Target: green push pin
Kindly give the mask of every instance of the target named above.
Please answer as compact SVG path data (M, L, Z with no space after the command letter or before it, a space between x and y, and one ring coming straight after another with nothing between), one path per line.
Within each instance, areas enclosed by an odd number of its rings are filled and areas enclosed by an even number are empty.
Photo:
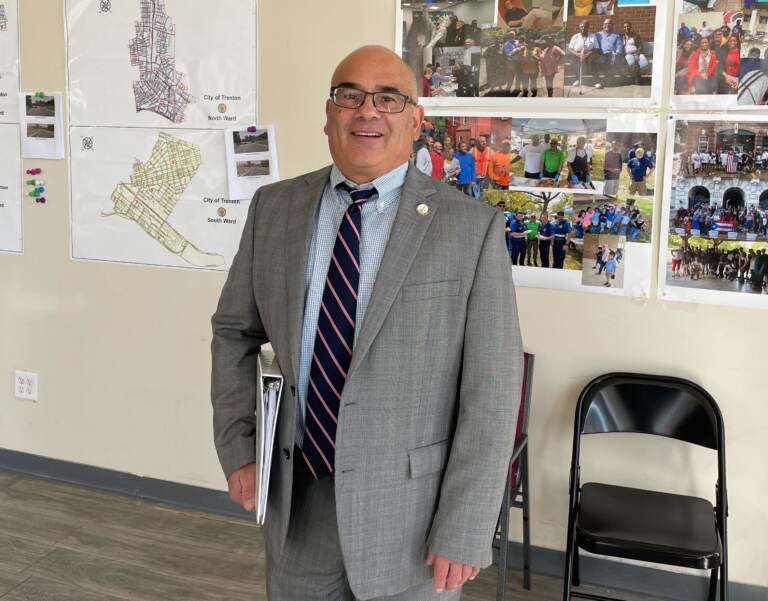
M38 190L34 190L29 192L28 191L28 196L32 197L36 197L40 196L40 192L36 191Z
M45 97L45 93L43 92L36 92L34 96L40 98Z

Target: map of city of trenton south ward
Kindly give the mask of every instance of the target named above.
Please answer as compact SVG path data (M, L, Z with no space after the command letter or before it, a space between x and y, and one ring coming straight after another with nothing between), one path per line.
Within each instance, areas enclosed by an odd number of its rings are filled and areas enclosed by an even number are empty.
M194 99L189 93L185 75L175 69L175 26L165 11L165 0L140 0L141 19L135 22L136 37L129 41L131 65L139 67L139 80L133 82L136 112L151 111L175 123L183 123L185 107Z
M170 251L196 267L219 267L226 261L222 255L201 251L168 223L168 219L182 194L201 165L201 155L199 146L161 132L154 146L149 159L144 163L136 160L129 183L119 183L110 196L114 205L114 212L102 215L106 217L117 215L136 222L146 233Z

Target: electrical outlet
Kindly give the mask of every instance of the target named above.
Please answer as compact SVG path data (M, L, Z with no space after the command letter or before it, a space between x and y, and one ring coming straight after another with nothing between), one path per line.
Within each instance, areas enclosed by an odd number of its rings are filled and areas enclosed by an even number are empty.
M38 395L38 375L35 373L15 370L14 375L14 393L17 398L37 401Z

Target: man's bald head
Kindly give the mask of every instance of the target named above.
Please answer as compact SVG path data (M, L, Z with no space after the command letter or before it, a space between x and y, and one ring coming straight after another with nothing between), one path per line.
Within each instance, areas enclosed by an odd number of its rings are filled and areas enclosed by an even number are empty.
M360 92L365 93L363 104L354 109L337 103L338 98L326 101L326 124L324 130L328 137L330 150L335 164L348 179L359 184L370 182L407 162L412 151L414 141L419 139L421 123L424 117L424 109L417 104L418 98L415 75L408 65L392 51L380 46L365 46L356 50L343 59L334 71L331 82L333 88L342 88L343 93L360 97ZM384 103L388 100L395 106L403 106L403 111L397 112L377 109L372 98L374 93L380 93ZM408 97L404 105L396 99L397 93Z
M409 65L393 51L383 46L369 45L357 49L350 53L339 63L334 72L331 81L331 85L335 86L348 81L345 75L348 71L355 70L360 64L369 69L375 69L392 77L392 82L399 84L394 86L404 94L415 100L418 95L416 83L417 79L415 74Z

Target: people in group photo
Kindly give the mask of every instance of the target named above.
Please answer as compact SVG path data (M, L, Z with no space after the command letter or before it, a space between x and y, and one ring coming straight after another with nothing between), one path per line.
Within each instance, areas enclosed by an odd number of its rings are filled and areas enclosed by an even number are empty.
M675 58L675 94L680 95L697 95L736 94L739 90L739 84L741 76L741 40L739 31L725 24L711 29L704 20L700 28L688 27L683 20L677 32L677 48Z
M744 286L742 290L757 293L768 293L768 256L765 248L746 250L742 247L723 248L713 243L703 246L687 245L683 248L671 248L671 278L684 278L690 281L710 281L720 286L730 282Z
M600 30L593 32L589 21L585 19L579 22L578 31L571 36L566 50L569 74L575 80L572 85L578 88L582 94L585 88L592 87L597 90L607 87L634 85L643 85L643 76L648 73L651 67L651 62L647 54L645 41L629 20L621 21L621 32L617 31L613 16L603 20Z

